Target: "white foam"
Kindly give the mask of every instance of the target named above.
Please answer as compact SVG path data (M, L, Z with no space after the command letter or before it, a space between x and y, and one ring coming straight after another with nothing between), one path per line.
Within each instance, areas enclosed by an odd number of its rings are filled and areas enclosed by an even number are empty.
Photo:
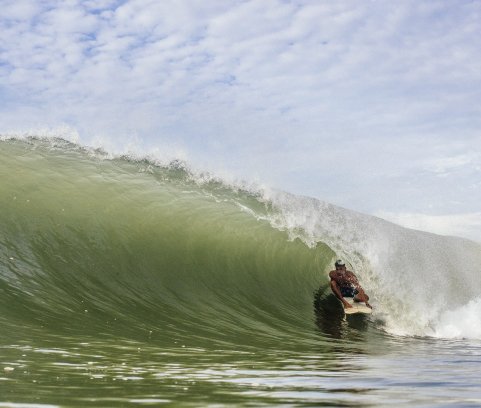
M60 138L72 143L78 144L81 139L77 130L65 124L54 127L46 127L48 126L41 127L7 130L0 132L0 140L5 140L12 139L23 140L29 138L51 139Z
M473 299L466 304L454 310L447 311L441 314L434 329L433 336L444 338L456 338L481 339L481 297L477 297L479 298Z

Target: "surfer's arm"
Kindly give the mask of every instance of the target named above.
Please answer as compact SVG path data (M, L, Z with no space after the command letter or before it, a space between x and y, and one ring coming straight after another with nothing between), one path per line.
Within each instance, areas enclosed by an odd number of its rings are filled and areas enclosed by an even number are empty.
M331 277L330 285L332 290L335 295L343 304L346 308L348 308L352 307L343 297L339 288L336 281Z

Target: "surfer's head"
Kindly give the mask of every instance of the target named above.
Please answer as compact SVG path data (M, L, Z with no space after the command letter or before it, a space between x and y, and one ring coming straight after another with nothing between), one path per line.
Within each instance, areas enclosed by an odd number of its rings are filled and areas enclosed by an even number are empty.
M335 261L335 268L338 269L344 269L345 267L345 262L340 259L339 259Z

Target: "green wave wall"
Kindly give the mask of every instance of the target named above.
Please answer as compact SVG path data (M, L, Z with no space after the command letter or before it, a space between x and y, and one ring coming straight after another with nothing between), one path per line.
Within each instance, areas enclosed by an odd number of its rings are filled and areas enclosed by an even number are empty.
M253 193L229 187L215 180L201 182L178 162L163 166L149 161L124 158L109 158L102 152L88 150L61 140L26 139L0 141L0 264L1 318L4 326L60 333L89 333L99 336L114 334L121 337L147 333L158 340L191 337L198 341L227 343L268 341L273 337L296 341L313 331L313 293L326 282L326 272L335 254L322 242L312 249L298 239L290 240L287 234L272 227L265 218L271 208Z

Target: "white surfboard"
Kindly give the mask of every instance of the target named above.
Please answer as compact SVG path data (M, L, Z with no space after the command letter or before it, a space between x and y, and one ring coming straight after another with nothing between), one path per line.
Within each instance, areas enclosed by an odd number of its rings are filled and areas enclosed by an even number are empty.
M349 308L344 308L345 313L348 314L371 314L373 310L369 307L363 302L354 302L353 298L348 297L344 297L344 299L353 307Z

